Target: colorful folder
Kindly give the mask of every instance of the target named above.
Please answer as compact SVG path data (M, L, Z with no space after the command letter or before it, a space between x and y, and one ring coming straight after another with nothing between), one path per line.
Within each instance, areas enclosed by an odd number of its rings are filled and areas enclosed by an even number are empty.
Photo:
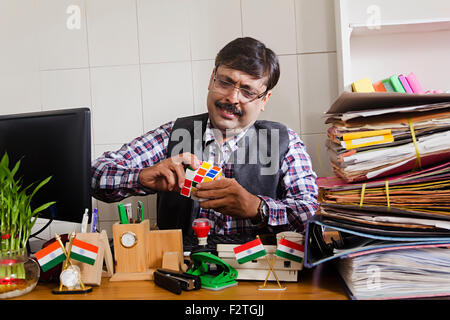
M414 93L409 84L405 76L403 75L399 75L399 79L402 85L406 92L407 93Z
M375 92L374 88L373 88L371 80L369 78L365 78L355 82L352 84L352 88L353 92Z
M409 85L414 93L423 94L424 94L424 91L421 86L414 73L410 73L406 78L408 82Z
M394 75L390 77L389 80L394 90L394 92L406 93L405 89L404 89L402 84L398 76Z
M373 84L373 87L376 92L386 92L386 89L381 81L376 82L378 83Z

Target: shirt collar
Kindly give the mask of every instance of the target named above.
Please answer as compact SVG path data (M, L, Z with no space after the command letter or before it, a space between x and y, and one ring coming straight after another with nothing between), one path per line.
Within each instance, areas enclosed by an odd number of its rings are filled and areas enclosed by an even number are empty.
M206 146L210 143L216 141L216 137L215 139L213 128L210 120L208 117L208 119L204 136L205 147ZM229 144L228 145L232 148L237 145L237 144L242 137L247 133L248 129L247 127L247 129L234 136L232 139L230 139L223 144L225 145Z

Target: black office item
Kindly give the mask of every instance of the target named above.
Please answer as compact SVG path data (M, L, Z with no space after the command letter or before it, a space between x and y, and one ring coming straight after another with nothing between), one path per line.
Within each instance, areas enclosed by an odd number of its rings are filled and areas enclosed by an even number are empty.
M155 284L167 290L176 294L181 294L182 290L187 291L197 290L201 288L201 284L200 277L186 273L182 272L178 272L165 269L157 269L154 273L154 280Z
M307 268L312 268L320 264L331 260L351 257L355 255L361 255L392 250L398 250L413 247L445 247L450 246L450 233L448 230L436 231L437 230L429 231L400 228L391 230L360 224L354 224L343 221L331 219L317 213L313 218L309 219L306 226L305 235L305 255L304 266ZM339 235L330 241L327 241L324 232L325 229L329 231L333 231Z
M91 214L92 209L90 188L91 146L91 133L90 112L89 108L70 109L0 116L0 154L7 152L12 164L21 159L21 164L17 176L23 179L22 185L26 186L32 183L39 182L52 175L50 182L38 191L33 199L32 209L51 200L57 203L41 213L40 217L50 219L80 223L86 208Z
M183 248L184 252L210 252L217 255L217 244L243 244L247 242L251 241L255 239L256 235L251 233L239 233L241 234L223 235L217 234L213 234L209 235L207 241L207 245L203 249L198 247L198 240L196 236L191 234L183 236ZM270 235L260 235L264 244L276 244L276 237L272 234Z
M154 274L154 283L158 286L163 288L175 294L181 294L182 290L177 280L171 277L169 277L162 273L155 271Z

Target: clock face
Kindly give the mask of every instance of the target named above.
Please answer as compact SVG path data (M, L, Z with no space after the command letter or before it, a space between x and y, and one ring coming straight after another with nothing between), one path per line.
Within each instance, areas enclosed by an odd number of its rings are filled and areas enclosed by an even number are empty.
M60 280L63 285L69 288L72 288L76 286L79 282L79 278L80 272L78 267L78 269L73 267L68 267L68 268L62 271L60 275Z
M136 243L137 242L137 238L135 234L132 232L125 232L121 237L121 243L124 247L129 248L133 247Z

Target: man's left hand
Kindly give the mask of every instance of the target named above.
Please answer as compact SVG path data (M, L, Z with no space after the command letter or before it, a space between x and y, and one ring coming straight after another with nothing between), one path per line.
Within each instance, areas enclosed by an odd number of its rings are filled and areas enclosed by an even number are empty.
M214 181L202 183L195 186L198 190L192 193L197 197L207 199L207 200L200 202L200 206L205 209L213 209L223 214L226 214L238 218L245 218L254 219L258 214L258 209L261 199L250 193L244 188L234 179L222 177L221 179Z

